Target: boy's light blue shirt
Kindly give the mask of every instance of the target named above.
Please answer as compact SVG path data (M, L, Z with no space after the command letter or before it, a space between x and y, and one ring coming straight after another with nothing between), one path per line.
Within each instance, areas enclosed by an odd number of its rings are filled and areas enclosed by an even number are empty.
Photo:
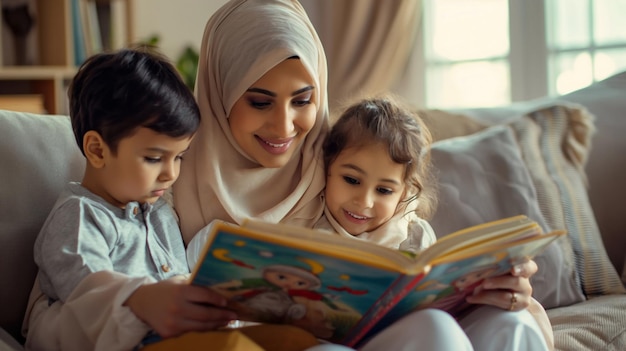
M84 277L93 272L108 270L123 273L133 277L149 276L157 280L162 280L176 275L188 273L185 250L180 230L173 212L166 202L161 198L153 204L140 204L132 201L124 209L114 206L85 188L79 183L69 183L53 207L36 240L34 248L34 259L39 268L39 278L42 291L52 300L60 300L65 302L72 291Z

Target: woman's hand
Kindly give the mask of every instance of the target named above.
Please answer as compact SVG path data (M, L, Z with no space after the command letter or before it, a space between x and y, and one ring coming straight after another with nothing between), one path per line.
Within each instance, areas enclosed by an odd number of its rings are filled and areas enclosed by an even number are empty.
M201 331L212 330L226 325L229 321L237 319L237 315L233 312L225 309L226 299L214 291L204 287L189 285L186 280L178 278L173 278L141 286L128 298L125 304L132 310L135 315L149 325L163 338L177 336L189 331Z
M527 260L525 262L515 265L508 274L485 279L481 285L474 290L474 294L466 298L467 302L477 304L486 304L495 306L506 310L517 311L527 308L531 303L532 287L529 280L530 277L537 272L538 267L534 260Z

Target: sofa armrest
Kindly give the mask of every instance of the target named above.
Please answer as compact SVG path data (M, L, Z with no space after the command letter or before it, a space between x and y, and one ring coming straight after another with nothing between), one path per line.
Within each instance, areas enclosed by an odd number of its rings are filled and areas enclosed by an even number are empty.
M5 351L20 351L24 350L23 346L8 333L4 329L0 328L0 350Z
M22 323L29 295L37 270L33 257L33 244L38 233L57 197L67 182L81 180L85 162L84 158L76 145L69 118L65 116L41 115L0 110L0 165L0 212L2 216L0 223L0 256L2 260L0 267L0 315L0 328L20 341Z

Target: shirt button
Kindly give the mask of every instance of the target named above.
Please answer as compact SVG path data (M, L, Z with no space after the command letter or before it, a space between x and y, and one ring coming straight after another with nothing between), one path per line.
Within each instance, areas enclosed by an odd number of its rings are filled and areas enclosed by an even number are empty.
M170 267L168 265L164 264L161 267L163 271L167 273L168 272L170 271Z

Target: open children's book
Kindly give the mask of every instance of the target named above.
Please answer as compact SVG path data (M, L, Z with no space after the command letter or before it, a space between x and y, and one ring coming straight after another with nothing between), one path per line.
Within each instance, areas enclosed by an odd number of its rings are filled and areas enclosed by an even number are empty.
M361 240L341 237L332 233L281 224L274 224L250 220L240 226L218 221L205 228L206 242L192 272L191 283L209 287L225 296L229 302L228 307L237 312L240 320L266 323L287 323L304 328L321 339L350 346L357 346L379 331L412 311L425 308L437 308L445 310L457 318L471 306L464 300L484 278L503 274L511 270L512 266L536 255L549 243L565 232L559 231L544 234L538 224L525 216L516 216L464 229L440 238L435 244L418 254L412 254L387 248Z

